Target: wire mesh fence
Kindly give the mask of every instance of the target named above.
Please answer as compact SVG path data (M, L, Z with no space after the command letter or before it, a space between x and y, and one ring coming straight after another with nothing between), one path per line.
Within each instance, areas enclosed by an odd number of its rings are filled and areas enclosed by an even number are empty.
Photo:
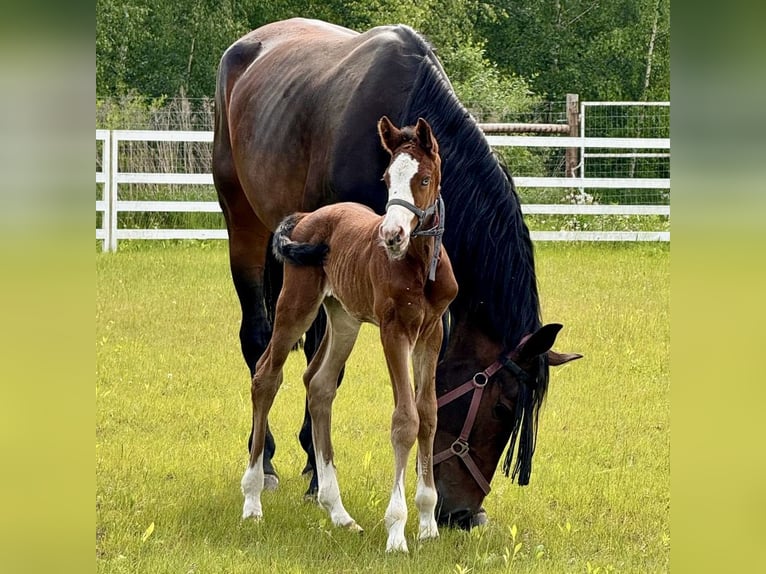
M109 129L137 129L171 131L213 131L213 100L209 98L178 98L155 100L127 97L114 100L99 100L97 107L97 127ZM670 138L670 103L606 103L582 102L581 107L581 136L604 138ZM200 174L211 173L212 144L208 142L118 140L118 171L122 173L177 173ZM577 175L588 178L649 178L668 179L670 175L670 150L595 148L581 148ZM523 204L609 205L670 205L670 189L586 189L574 187L521 187L517 189ZM525 216L532 231L605 231L622 230L669 231L669 217L665 215L639 215L536 214ZM518 147L496 146L495 151L515 177L566 177L566 147ZM224 229L221 213L120 211L117 216L119 229L201 228ZM216 201L216 194L212 185L189 185L122 183L119 188L119 201ZM480 124L490 118L494 122L537 124L567 124L566 102L544 102L523 112L508 112L501 118L469 106L469 110ZM96 140L96 171L103 170L103 142ZM97 186L97 201L103 198L103 185ZM101 226L102 213L97 212L97 226Z
M613 138L623 137L636 138L670 138L670 102L651 102L645 103L623 102L584 102L581 121L584 137ZM584 151L581 160L581 172L584 177L644 178L657 178L666 179L670 177L670 150L590 148ZM598 203L669 205L669 189L646 190L626 189L622 190L600 190L594 198Z

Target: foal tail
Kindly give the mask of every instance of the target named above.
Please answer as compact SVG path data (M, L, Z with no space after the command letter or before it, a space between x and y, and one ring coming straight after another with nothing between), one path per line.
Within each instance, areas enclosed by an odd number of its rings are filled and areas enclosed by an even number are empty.
M286 217L279 225L275 231L272 244L273 252L278 261L290 263L299 266L322 266L329 251L329 246L323 242L316 244L295 242L290 237L294 228L307 214L303 213L295 213Z

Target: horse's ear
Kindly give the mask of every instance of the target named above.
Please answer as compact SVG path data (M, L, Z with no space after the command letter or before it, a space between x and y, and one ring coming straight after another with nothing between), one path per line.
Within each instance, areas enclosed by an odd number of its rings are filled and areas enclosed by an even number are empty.
M388 117L383 115L378 122L378 131L382 145L391 155L397 147L400 139L400 130L396 128Z
M563 325L555 323L545 325L539 329L533 334L522 340L517 350L520 360L527 360L543 354L547 354L550 366L557 366L576 359L582 358L582 355L574 353L568 354L557 353L551 349L559 332L563 327Z
M430 154L434 155L438 153L438 144L430 126L424 118L420 117L418 120L415 131L421 147Z
M548 357L550 366L558 366L573 360L575 360L583 357L583 355L576 353L559 353L549 349L547 353Z

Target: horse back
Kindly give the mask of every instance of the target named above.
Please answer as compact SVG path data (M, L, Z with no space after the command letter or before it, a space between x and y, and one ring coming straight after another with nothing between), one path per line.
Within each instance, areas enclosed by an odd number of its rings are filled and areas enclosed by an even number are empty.
M272 230L285 215L297 211L311 211L322 205L343 201L356 201L370 206L379 213L383 212L387 192L381 178L389 159L379 142L375 126L383 114L397 120L402 114L417 70L424 57L436 60L430 49L415 32L404 26L383 26L360 34L344 28L311 20L294 19L266 25L241 38L228 49L221 60L217 86L214 161L231 162L229 167L258 217Z

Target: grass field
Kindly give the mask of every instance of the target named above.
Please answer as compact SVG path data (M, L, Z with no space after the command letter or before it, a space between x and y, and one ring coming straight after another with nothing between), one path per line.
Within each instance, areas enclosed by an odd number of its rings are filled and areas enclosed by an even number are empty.
M450 572L663 572L669 570L669 247L665 245L537 244L536 251L544 321L565 323L555 349L585 354L585 358L553 371L549 396L543 408L531 484L521 489L498 472L485 505L492 523L469 533L442 529L440 540L417 544L417 514L414 508L414 456L408 470L409 555L386 555L383 517L392 480L392 454L388 436L392 397L375 328L365 328L353 353L334 410L334 437L339 480L346 508L366 530L361 536L333 528L323 510L301 499L307 484L299 475L305 459L295 438L303 412L302 355L292 355L270 419L279 444L275 461L282 478L279 491L264 494L264 523L242 523L239 481L246 464L250 412L248 376L238 346L239 308L229 274L225 242L159 244L124 242L117 254L96 254L96 563L98 572L415 572L424 574Z

